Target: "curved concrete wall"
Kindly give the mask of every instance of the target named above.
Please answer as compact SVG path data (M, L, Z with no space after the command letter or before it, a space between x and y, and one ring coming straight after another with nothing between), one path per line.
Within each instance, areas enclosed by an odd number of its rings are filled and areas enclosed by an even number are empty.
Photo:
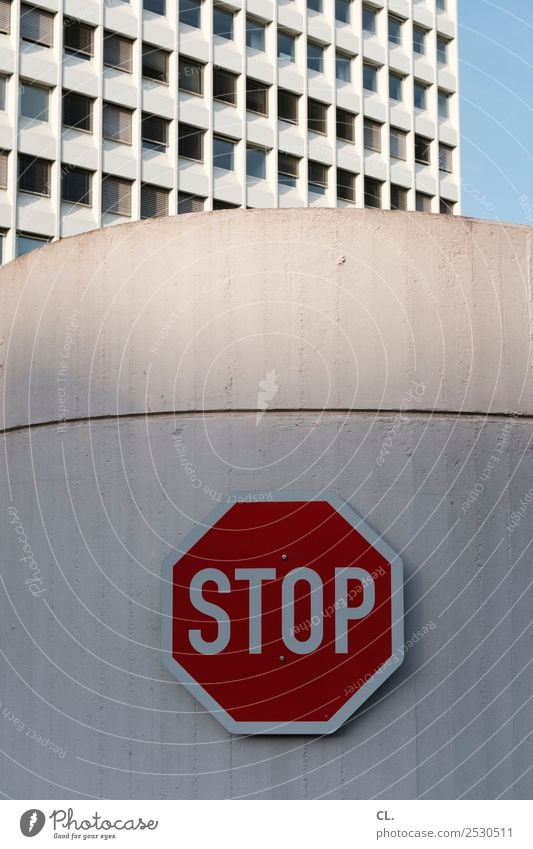
M0 273L3 400L2 574L0 747L4 758L1 791L12 797L129 797L530 798L533 791L531 764L531 530L533 513L530 230L445 217L371 211L305 210L202 214L128 225L64 240L7 266ZM327 738L237 738L227 734L161 666L159 597L161 561L229 490L324 489L345 498L402 555L405 571L405 664L339 732Z

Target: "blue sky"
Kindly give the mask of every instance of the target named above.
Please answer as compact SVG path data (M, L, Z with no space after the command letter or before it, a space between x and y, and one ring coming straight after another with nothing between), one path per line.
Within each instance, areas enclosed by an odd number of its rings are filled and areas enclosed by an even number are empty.
M458 0L459 6L463 208L464 215L533 225L533 0Z

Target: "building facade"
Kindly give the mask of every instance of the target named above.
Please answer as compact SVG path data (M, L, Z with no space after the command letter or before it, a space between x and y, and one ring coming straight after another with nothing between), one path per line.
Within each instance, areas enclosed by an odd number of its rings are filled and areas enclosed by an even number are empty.
M279 0L226 0L222 3L205 0L42 0L37 4L0 0L0 227L3 263L51 240L131 219L186 212L237 207L363 206L451 213L460 213L458 74L456 0Z

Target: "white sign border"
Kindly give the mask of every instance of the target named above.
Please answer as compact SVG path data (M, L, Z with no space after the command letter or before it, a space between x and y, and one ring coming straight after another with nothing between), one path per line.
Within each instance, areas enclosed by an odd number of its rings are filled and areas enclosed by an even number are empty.
M403 663L404 649L403 604L403 565L400 557L356 512L350 505L333 493L287 492L272 492L272 499L266 502L259 492L235 492L225 496L225 500L212 510L206 518L184 537L181 548L172 551L164 561L162 567L161 594L161 640L162 662L167 669L222 725L226 730L234 734L252 735L269 734L275 735L300 734L315 735L330 734L338 730L344 723L390 676ZM209 530L227 512L238 502L271 503L278 501L326 501L390 563L392 588L392 654L379 669L329 720L322 722L298 721L284 723L242 722L234 720L227 712L172 656L172 607L173 567Z

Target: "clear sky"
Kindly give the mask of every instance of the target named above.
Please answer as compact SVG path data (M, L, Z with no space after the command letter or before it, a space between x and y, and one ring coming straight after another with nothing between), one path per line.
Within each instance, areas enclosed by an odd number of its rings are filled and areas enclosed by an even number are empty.
M463 209L464 215L533 225L533 0L459 0L462 157Z

